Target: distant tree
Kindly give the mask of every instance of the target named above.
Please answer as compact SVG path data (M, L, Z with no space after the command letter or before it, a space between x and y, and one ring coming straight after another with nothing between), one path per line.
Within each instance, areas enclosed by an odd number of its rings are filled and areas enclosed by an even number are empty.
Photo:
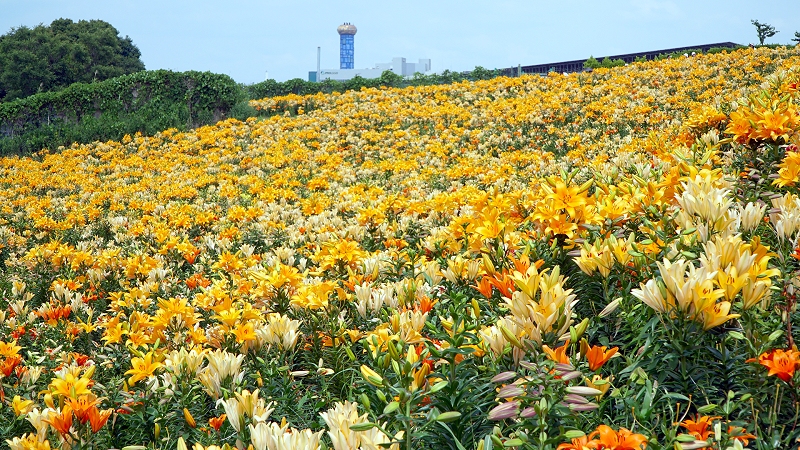
M416 72L409 81L409 84L413 86L418 86L428 84L432 84L432 79L436 76L432 74L430 75L426 75L420 72Z
M453 83L459 81L463 78L460 73L450 71L448 68L438 75L436 80L436 84L446 84Z
M791 39L791 41L797 43L795 44L800 44L800 31L796 31L794 34L794 38Z
M611 60L609 57L605 57L600 63L600 67L606 68L610 68L614 67L623 66L625 65L625 61L622 59L617 59Z
M595 69L601 67L601 63L595 58L591 56L584 62L583 67L586 69Z
M390 70L386 70L381 73L380 79L380 84L386 86L396 87L400 85L404 79L402 76Z
M355 75L354 77L348 80L344 81L344 85L347 90L359 90L363 87L369 87L370 80L362 77L359 75Z
M41 92L57 90L76 82L87 82L100 81L122 75L144 70L140 52L129 37L122 38L112 24L99 20L82 21L76 22L64 18L53 21L49 26L39 25L33 28L23 26L13 29L7 34L0 36L0 101L8 101Z
M491 79L497 76L497 71L489 70L481 66L476 66L470 74L470 79L474 81L481 80L486 80Z
M767 24L763 24L756 20L751 20L751 22L756 28L757 33L759 40L760 45L763 45L766 38L772 37L778 33L775 28L775 27Z

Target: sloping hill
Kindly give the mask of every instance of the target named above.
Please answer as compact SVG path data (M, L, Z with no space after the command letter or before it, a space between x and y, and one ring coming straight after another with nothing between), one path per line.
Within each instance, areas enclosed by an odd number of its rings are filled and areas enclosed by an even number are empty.
M172 130L71 147L60 152L0 159L0 383L11 406L0 408L2 437L14 448L45 440L55 448L66 441L95 447L217 445L292 448L375 448L394 441L392 448L619 448L700 446L705 439L719 439L719 448L747 441L755 448L789 447L797 437L798 315L795 301L800 178L797 49L748 49L562 76L507 78L447 85L254 100L253 107L278 114L267 119L227 120L188 132Z

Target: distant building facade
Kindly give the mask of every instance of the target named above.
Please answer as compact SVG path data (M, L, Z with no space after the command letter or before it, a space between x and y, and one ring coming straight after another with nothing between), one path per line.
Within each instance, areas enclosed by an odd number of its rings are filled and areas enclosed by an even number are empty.
M319 79L316 78L316 72L309 72L309 81L322 81L328 79L340 81L345 81L353 78L357 76L364 78L378 78L387 70L404 77L411 77L417 72L425 74L431 71L431 59L420 59L415 63L408 63L404 57L394 57L391 62L385 63L377 63L373 68L365 69L321 69Z
M588 59L575 60L516 67L504 69L500 69L501 73L506 76L515 76L521 74L538 74L545 75L550 72L565 73L579 72L584 71L584 64ZM660 55L697 50L706 51L712 48L728 48L733 49L741 46L731 42L718 43L658 50L635 53L607 56L611 60L621 59L626 63L631 63L638 59L645 59L650 60L654 59ZM601 62L605 57L597 57L596 59Z
M308 80L314 82L323 81L327 79L341 81L349 80L357 76L364 78L378 78L387 70L404 77L411 77L417 72L425 74L431 72L431 59L419 59L416 63L407 62L405 57L396 57L387 63L377 63L373 68L359 69L354 69L354 37L358 30L353 24L344 23L337 28L340 38L340 69L319 69L319 72L315 71L309 72Z

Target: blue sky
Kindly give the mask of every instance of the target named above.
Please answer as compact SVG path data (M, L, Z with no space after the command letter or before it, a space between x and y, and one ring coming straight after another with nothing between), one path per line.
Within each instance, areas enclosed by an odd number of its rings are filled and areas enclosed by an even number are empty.
M141 50L146 69L199 70L228 74L240 83L262 82L266 75L279 81L295 78L307 78L308 71L316 70L316 46L322 49L322 68L338 68L338 25L348 21L359 27L355 40L355 68L367 68L401 55L413 62L420 58L431 58L433 70L469 70L476 66L499 68L642 51L728 41L745 44L757 41L751 18L770 24L781 31L767 43L788 43L800 28L800 1L611 0L579 1L497 0L493 1L407 0L399 2L380 2L363 0L307 1L107 0L0 0L0 35L14 27L47 24L58 18L105 20L115 26L123 36L128 35Z

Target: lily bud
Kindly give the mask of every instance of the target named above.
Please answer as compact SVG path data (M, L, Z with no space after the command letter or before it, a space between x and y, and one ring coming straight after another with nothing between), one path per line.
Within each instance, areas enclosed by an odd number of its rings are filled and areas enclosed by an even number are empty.
M501 404L495 407L489 411L488 418L490 420L502 420L517 416L516 415L520 404L517 400Z
M183 412L184 418L187 424L192 428L196 428L196 422L195 420L187 408L183 408Z
M621 297L618 297L607 305L599 314L598 317L603 318L609 315L615 311L618 307L621 301Z
M567 393L571 394L575 394L583 396L594 396L602 394L602 391L596 389L583 386L570 386L565 389Z
M523 349L523 345L515 335L509 330L503 326L499 326L501 332L506 339L513 345L518 348Z
M588 318L584 318L583 321L580 322L576 328L575 326L577 336L576 340L581 338L581 337L585 332L590 322Z
M377 387L381 387L383 384L383 379L379 374L369 367L363 364L360 368L362 375L367 382Z
M494 265L491 260L488 256L487 254L482 254L484 269L488 274L493 276L494 275L496 271Z
M498 383L503 382L516 377L516 372L510 371L506 371L494 376L491 380L491 382L496 383Z
M388 352L393 361L399 360L400 356L398 351L393 342L392 343L391 341L387 343L387 346Z
M44 395L44 401L46 405L50 408L55 409L54 403L52 395L48 393Z

